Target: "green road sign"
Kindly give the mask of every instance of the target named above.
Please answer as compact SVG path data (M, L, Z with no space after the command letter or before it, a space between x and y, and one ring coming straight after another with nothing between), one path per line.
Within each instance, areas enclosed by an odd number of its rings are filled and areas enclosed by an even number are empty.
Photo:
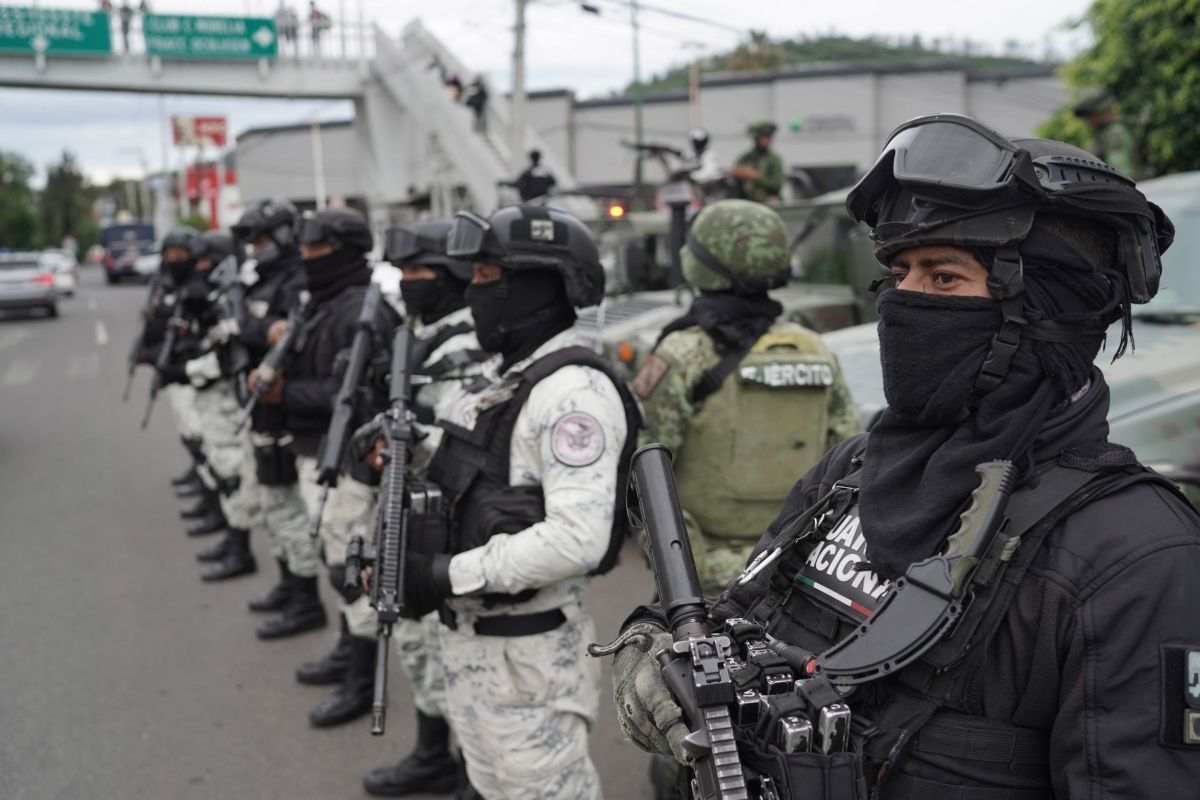
M92 56L112 54L109 16L102 12L73 11L43 8L0 6L0 53L6 53Z
M248 59L275 58L277 54L277 39L274 20L270 18L254 18L145 14L144 19L144 31L147 55L168 58L193 59Z

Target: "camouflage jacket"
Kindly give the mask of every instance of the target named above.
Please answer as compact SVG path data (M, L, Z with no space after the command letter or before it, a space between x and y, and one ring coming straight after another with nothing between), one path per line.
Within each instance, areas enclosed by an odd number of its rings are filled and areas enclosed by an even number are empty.
M747 165L759 170L760 178L754 181L739 181L743 199L759 202L765 202L771 198L779 197L784 181L784 174L782 162L778 155L770 149L764 152L754 147L741 155L734 165Z

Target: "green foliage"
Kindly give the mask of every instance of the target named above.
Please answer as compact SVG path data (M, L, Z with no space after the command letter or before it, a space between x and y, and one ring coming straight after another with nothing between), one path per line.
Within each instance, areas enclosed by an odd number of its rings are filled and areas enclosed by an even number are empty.
M1051 139L1074 145L1083 149L1088 149L1092 142L1092 133L1087 123L1074 114L1072 106L1068 105L1061 108L1037 129L1037 137Z
M1081 23L1091 28L1096 43L1066 66L1064 73L1069 83L1079 89L1096 88L1111 90L1116 102L1116 109L1133 128L1139 141L1139 150L1151 175L1200 169L1200 31L1198 27L1200 0L1096 0L1085 14Z
M91 211L94 192L80 169L74 156L69 151L64 151L61 163L48 167L46 188L41 193L41 220L44 243L50 246L58 246L67 235L73 236L83 245L95 240L96 228Z
M997 56L984 54L980 45L969 41L951 42L935 39L929 46L918 36L900 38L874 37L858 38L837 34L794 39L772 40L764 32L752 31L749 39L730 52L706 58L701 64L701 73L772 70L787 65L821 62L880 62L893 63L936 60L962 60L970 67L999 67L1039 63L1023 54L1019 43L1009 42L1005 55ZM644 84L645 93L667 92L686 89L688 82L688 67L682 65L654 78ZM628 87L624 93L629 94L633 87Z
M209 219L199 214L190 214L179 219L179 225L191 227L201 232L207 231L210 227Z
M17 154L0 151L0 247L15 249L28 249L38 247L40 236L34 194L28 183L34 172L33 165Z

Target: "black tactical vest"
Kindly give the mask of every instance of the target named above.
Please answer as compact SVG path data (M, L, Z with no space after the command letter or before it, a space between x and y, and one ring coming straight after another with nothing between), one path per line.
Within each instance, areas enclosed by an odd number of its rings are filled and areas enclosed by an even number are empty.
M614 566L626 532L624 509L629 460L636 445L641 418L634 396L605 359L586 347L572 346L551 353L532 363L523 372L506 379L516 385L511 398L480 413L473 431L441 420L438 424L446 430L428 471L429 478L440 486L450 506L450 553L457 554L481 546L496 534L520 532L545 518L544 500L541 486L509 486L511 438L520 412L534 387L541 381L567 365L587 366L604 373L618 389L625 410L627 434L620 457L617 479L617 507L608 551L591 574L603 574ZM530 591L518 596L517 601L529 599L536 592Z
M1037 488L1014 493L1007 509L1010 525L999 536L970 583L971 600L956 628L916 662L888 677L858 687L847 699L857 722L852 734L853 748L861 763L859 795L878 799L1054 800L1049 771L1050 730L1024 728L978 714L981 687L970 680L985 661L988 642L1005 617L1020 582L1050 531L1081 506L1138 482L1156 482L1177 493L1170 481L1140 466L1127 448L1104 444L1063 451L1057 464L1041 474ZM875 609L870 603L887 590L851 568L861 555L857 530L857 501L861 462L857 456L848 476L836 484L824 498L784 526L770 549L783 545L784 553L771 573L759 580L769 582L768 592L746 615L772 635L815 657L845 638ZM775 773L776 784L787 787L791 770L784 759L768 758L757 766ZM803 787L791 786L791 798L807 798Z

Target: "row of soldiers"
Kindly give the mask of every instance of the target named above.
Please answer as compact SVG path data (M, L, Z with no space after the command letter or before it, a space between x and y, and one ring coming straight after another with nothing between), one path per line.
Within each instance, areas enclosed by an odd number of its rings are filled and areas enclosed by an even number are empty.
M600 797L600 779L588 755L588 732L597 717L599 668L583 649L597 637L582 598L592 577L613 568L626 532L624 500L629 458L639 438L673 445L695 548L711 587L734 575L797 475L834 443L858 431L858 421L835 360L812 331L779 320L783 308L766 294L787 280L788 256L784 223L772 209L745 200L722 201L699 214L683 253L684 275L701 291L688 314L667 328L631 388L575 329L577 311L603 300L604 273L589 229L565 212L530 206L506 207L485 218L470 214L389 229L382 257L401 270L404 318L378 296L368 257L375 244L366 219L351 209L330 209L302 216L284 199L252 203L231 233L173 229L163 242L163 263L136 354L168 389L191 468L173 481L180 496L197 495L190 536L225 531L220 543L199 553L204 581L222 581L257 571L250 532L262 531L281 576L273 589L249 602L250 611L271 615L256 630L262 640L298 635L328 625L319 587L322 572L338 595L340 630L332 651L295 672L300 683L338 686L309 716L318 728L343 724L370 712L380 619L356 575L346 576L347 547L356 536L371 540L380 502L380 473L391 459L376 416L388 406L392 334L406 324L415 331L407 472L440 488L445 535L433 547L410 546L404 568L405 619L395 629L395 646L417 707L417 747L399 764L368 773L364 785L371 794L398 796L419 791L490 797ZM324 452L346 371L354 368L353 425L363 426L343 454ZM801 368L812 379L779 387L734 377L741 362ZM791 448L764 461L765 447L783 435ZM355 368L354 340L366 336L370 355ZM458 740L461 761L450 747L452 730L471 730Z

